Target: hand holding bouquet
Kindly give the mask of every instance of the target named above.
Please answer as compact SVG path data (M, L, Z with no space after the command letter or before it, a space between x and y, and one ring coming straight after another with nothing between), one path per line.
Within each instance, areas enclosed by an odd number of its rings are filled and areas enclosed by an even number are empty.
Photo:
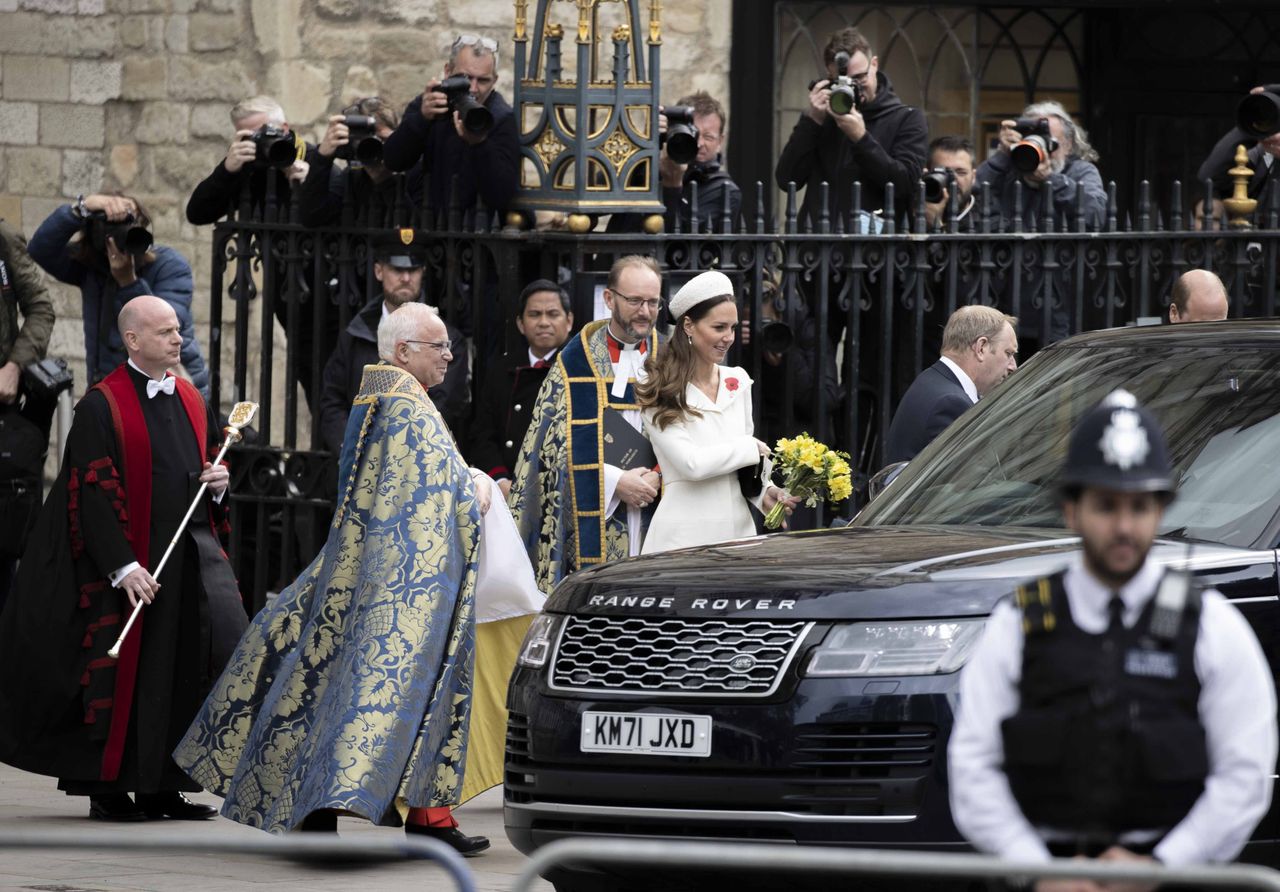
M840 502L850 497L852 490L850 468L847 454L833 450L804 433L794 438L780 438L773 450L774 470L783 474L783 488L792 496L800 498L807 506L814 507L823 501ZM765 517L765 528L778 530L785 518L785 505L780 500Z

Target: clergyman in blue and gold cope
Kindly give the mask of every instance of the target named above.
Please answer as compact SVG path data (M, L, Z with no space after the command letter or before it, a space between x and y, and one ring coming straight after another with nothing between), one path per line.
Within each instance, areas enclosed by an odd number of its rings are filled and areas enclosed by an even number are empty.
M605 462L604 425L605 411L617 411L639 431L640 417L633 386L644 356L656 349L661 341L654 326L661 286L661 270L652 258L632 254L615 261L605 299L611 310L611 319L589 323L563 346L541 388L519 456L508 503L532 564L539 589L549 593L563 577L587 566L615 561L639 552L644 529L653 511L652 503L642 508L621 504L616 487L620 471Z
M415 377L390 365L367 366L347 427L340 463L341 498L324 548L306 570L256 617L173 757L203 787L225 798L221 814L238 822L276 832L297 828L311 811L335 810L396 827L411 808L449 806L459 802L466 762L474 668L474 591L480 518L473 481L438 412Z

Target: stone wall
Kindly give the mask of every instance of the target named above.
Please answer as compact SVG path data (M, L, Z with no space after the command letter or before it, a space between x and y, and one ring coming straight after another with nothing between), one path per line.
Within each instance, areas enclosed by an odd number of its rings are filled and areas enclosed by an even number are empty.
M445 47L458 32L479 32L501 40L500 90L510 99L512 0L87 0L0 0L0 215L30 234L52 209L81 193L116 188L137 196L154 216L156 241L176 247L192 262L197 282L196 318L202 343L208 338L210 232L185 222L185 197L223 155L231 132L227 111L235 101L262 91L277 96L294 125L314 141L323 130L321 122L353 97L375 93L402 103L416 95L445 62ZM663 94L668 100L691 89L707 89L728 103L730 8L728 0L686 0L664 3ZM78 394L84 390L83 340L77 291L56 286L58 320L51 352L74 360ZM558 21L573 13L573 4L555 3ZM229 383L230 356L224 357L224 383Z

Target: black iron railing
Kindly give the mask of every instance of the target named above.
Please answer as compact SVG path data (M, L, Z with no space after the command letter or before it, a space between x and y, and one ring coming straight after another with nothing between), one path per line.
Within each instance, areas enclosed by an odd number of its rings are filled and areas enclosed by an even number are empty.
M258 438L238 449L233 490L233 553L244 587L258 598L292 578L323 543L337 480L333 456L323 450L311 413L317 405L323 371L339 332L379 290L372 271L371 246L393 224L411 227L427 249L426 297L471 339L473 390L504 348L523 349L513 324L518 291L533 277L560 278L572 292L577 326L592 318L612 259L631 252L655 255L668 270L668 294L695 272L716 267L734 278L740 289L744 333L729 360L746 368L755 382L756 429L766 438L806 431L851 452L862 476L876 471L897 399L921 369L935 361L944 321L957 306L985 302L1019 316L1023 355L1061 335L1163 316L1173 281L1188 268L1213 269L1226 283L1233 316L1274 316L1280 239L1280 194L1269 194L1246 230L1187 214L1178 184L1161 209L1144 186L1137 208L1121 213L1112 186L1103 228L1089 232L1082 217L1002 220L987 187L982 187L968 216L928 232L922 203L898 219L860 212L856 186L850 214L823 213L813 226L799 221L794 187L780 226L765 218L764 185L744 200L744 219L693 220L692 231L647 235L505 228L485 209L438 213L415 205L399 190L391 203L359 205L348 195L339 224L310 230L298 220L298 208L265 202L258 214L246 199L237 218L218 223L214 232L210 349L215 403L253 398L262 404ZM221 369L223 336L234 339L234 364L228 376ZM285 357L276 350L276 321L284 331ZM466 453L466 430L454 431Z

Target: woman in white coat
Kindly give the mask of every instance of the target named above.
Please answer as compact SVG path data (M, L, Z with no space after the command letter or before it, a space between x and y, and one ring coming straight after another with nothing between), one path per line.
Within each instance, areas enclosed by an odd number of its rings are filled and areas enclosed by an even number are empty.
M662 474L663 493L644 539L642 554L742 538L756 533L749 504L766 513L780 498L788 500L788 514L795 501L767 481L760 495L749 503L742 491L737 470L756 466L770 453L767 445L753 436L751 380L742 368L720 366L735 338L739 318L730 280L720 272L708 271L692 279L671 300L671 311L677 322L673 336L646 361L646 379L635 387L646 434L650 439Z

